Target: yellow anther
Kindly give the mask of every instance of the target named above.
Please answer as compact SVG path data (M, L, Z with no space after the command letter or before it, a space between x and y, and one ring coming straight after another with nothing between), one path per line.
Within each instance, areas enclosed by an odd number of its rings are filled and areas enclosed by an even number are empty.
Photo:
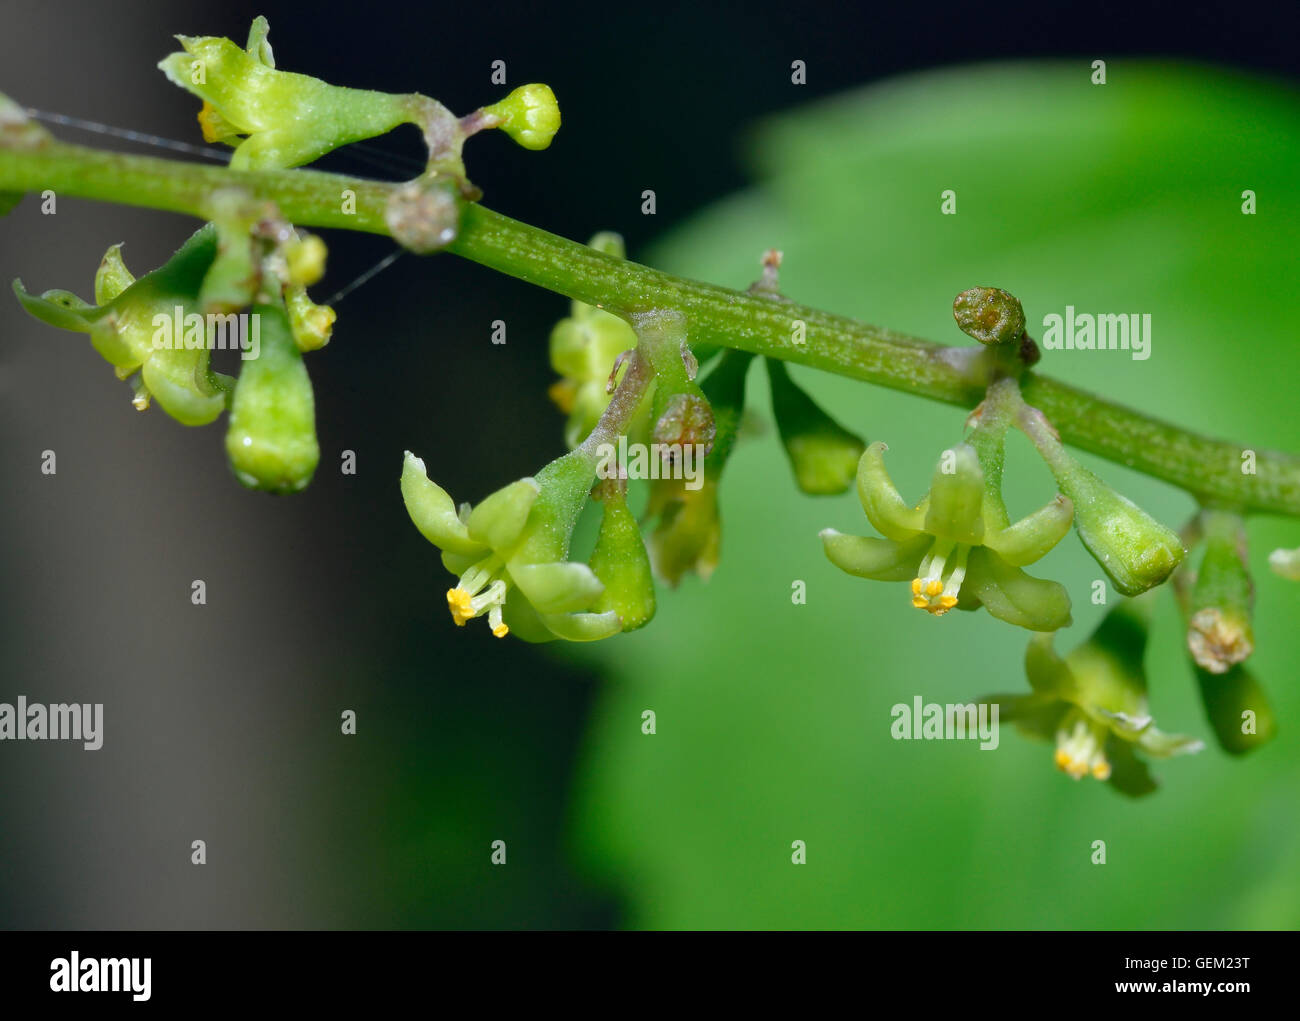
M474 615L471 595L459 586L447 591L447 601L456 626L464 626Z
M1094 777L1100 781L1106 781L1111 775L1111 766L1106 760L1101 760L1093 764L1091 772Z
M940 606L944 611L952 608L957 604L958 600L956 596L946 595L940 599Z
M922 580L919 578L914 578L911 583L911 590L914 596L920 596L922 593Z
M1057 767L1063 771L1067 769L1071 761L1069 753L1064 748L1057 748L1054 759Z
M492 631L493 635L498 638L504 638L509 632L508 626L503 623L493 628Z
M925 609L929 609L929 601L923 596L917 595L912 598L912 605L917 608Z
M932 597L940 594L943 589L943 585L941 581L937 579L932 579L925 585L925 594Z
M225 136L222 128L224 121L212 105L205 101L198 115L198 120L200 124L204 141L208 143L218 142Z

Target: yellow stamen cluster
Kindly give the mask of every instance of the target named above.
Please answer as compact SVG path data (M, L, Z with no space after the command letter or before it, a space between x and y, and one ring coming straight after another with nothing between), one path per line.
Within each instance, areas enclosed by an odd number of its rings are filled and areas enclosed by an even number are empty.
M936 616L941 616L957 604L958 600L956 595L943 595L944 584L936 578L925 582L921 577L912 580L911 587L913 595L912 604L915 608L923 609Z
M929 554L921 561L919 576L911 582L912 606L940 617L957 605L960 587L965 576L969 546L937 539Z
M1058 746L1054 757L1056 766L1073 779L1079 780L1086 774L1090 774L1099 781L1106 781L1111 775L1112 769L1103 752L1105 731L1086 720L1078 719L1068 734L1063 730L1057 733Z
M492 579L490 571L482 565L476 565L462 576L457 586L447 591L447 602L455 624L463 627L468 621L486 613L493 635L499 639L509 633L509 628L502 620L502 608L508 589L507 583L500 578Z

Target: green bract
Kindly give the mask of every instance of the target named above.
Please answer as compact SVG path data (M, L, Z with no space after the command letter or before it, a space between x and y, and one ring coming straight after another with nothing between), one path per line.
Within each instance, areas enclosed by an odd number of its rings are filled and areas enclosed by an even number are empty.
M342 145L383 134L401 124L416 121L410 97L333 86L310 76L276 70L267 35L267 21L260 17L254 22L246 50L226 38L177 36L185 52L172 53L158 65L170 80L204 101L199 117L205 140L236 146L230 164L235 170L287 168L306 164Z
M1147 608L1126 600L1109 613L1088 640L1062 659L1052 648L1053 635L1034 636L1026 652L1025 668L1033 694L989 696L982 701L998 704L1000 719L1010 721L1028 735L1056 741L1055 764L1075 780L1087 774L1109 783L1130 797L1150 793L1157 786L1136 751L1158 759L1201 751L1203 742L1186 736L1165 734L1155 727L1148 708L1143 660L1147 638Z
M1064 588L1056 582L1033 578L1019 568L1040 559L1068 533L1072 512L1071 501L1061 496L1010 526L1000 498L986 487L983 468L974 449L965 442L944 453L934 473L930 493L916 507L908 507L894 486L883 464L884 443L876 442L863 453L858 470L858 493L867 517L885 538L852 536L827 528L821 534L827 556L837 567L856 576L887 581L911 580L912 605L939 617L952 608L975 609L982 605L995 617L1032 630L1053 631L1070 624L1070 601Z
M400 485L409 516L424 537L440 549L444 566L460 580L446 595L453 619L458 626L486 613L494 636L503 637L511 630L526 641L539 642L560 638L581 642L605 638L621 630L618 612L594 609L606 588L588 564L567 561L569 539L594 477L595 463L587 451L577 450L550 463L534 477L521 479L487 497L474 508L464 505L458 511L451 497L428 478L423 461L407 451Z
M120 245L108 249L95 279L96 305L90 305L66 291L48 291L37 297L26 292L20 281L14 281L14 290L23 307L33 316L57 327L89 334L93 346L113 367L121 380L136 375L134 405L144 411L153 397L171 417L186 425L203 425L212 422L226 406L231 380L209 368L209 347L213 329L199 311L198 296L204 277L215 258L217 247L215 229L210 224L197 231L165 265L135 281L120 258Z

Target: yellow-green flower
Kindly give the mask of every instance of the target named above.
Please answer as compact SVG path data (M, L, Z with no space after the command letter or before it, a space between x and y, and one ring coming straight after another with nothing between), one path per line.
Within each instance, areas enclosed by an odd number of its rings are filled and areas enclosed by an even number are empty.
M1157 786L1137 752L1157 759L1201 751L1203 742L1187 736L1166 734L1156 728L1149 710L1143 660L1147 637L1147 609L1129 599L1110 612L1087 641L1063 658L1052 649L1053 635L1034 636L1026 653L1025 668L1033 694L988 696L984 701L998 705L1000 720L1014 723L1023 733L1056 743L1054 761L1058 768L1077 781L1086 775L1110 783L1120 792L1133 796L1149 793Z
M1070 623L1070 601L1064 588L1056 582L1033 578L1019 568L1043 557L1069 530L1073 508L1069 500L1061 496L1014 524L1008 524L1000 497L986 486L984 472L974 448L963 442L945 453L935 470L929 495L913 508L908 506L896 490L882 462L886 444L876 442L865 450L858 467L858 493L867 517L884 538L852 536L828 528L821 535L828 559L847 573L876 580L909 581L912 605L939 617L954 608L975 609L982 605L995 617L1032 630L1053 631Z
M337 87L306 75L277 70L267 37L266 18L256 18L245 50L227 38L177 36L184 50L170 55L157 65L172 82L204 101L198 118L206 141L235 145L231 167L244 170L294 167L308 163L342 145L383 134L406 122L418 122L423 109L409 96Z
M593 610L606 588L588 564L567 561L570 535L594 477L594 462L584 450L558 458L533 477L523 478L490 495L473 509L467 503L458 509L450 496L428 478L423 461L407 451L401 481L403 498L413 522L425 537L442 551L443 565L459 579L447 593L448 606L458 627L485 615L496 638L513 632L526 641L539 642L561 638L573 641L597 640L617 633L622 628L618 612Z
M89 334L93 346L113 366L119 379L134 377L134 406L143 411L153 398L175 419L185 425L210 424L226 406L233 380L209 369L209 327L198 302L199 288L218 251L215 229L210 224L198 230L166 264L137 280L127 270L116 245L106 253L95 280L96 305L90 305L67 291L47 291L38 297L27 293L19 280L14 282L14 291L26 311L45 322L61 328Z

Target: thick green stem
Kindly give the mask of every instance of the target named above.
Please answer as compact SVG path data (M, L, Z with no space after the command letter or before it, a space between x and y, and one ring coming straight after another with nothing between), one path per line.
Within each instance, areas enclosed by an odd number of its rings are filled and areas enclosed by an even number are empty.
M469 205L450 251L487 267L628 317L658 308L673 308L685 316L693 344L715 344L800 364L963 407L978 405L996 369L986 350L939 345L790 302L783 302L677 277L610 256L475 205ZM218 187L238 185L254 196L275 201L285 218L301 226L349 229L389 235L384 209L398 185L305 170L247 172L102 151L24 136L0 131L0 191L43 191L178 212L204 218L208 195ZM1177 485L1207 505L1300 517L1300 456L1255 449L1255 474L1242 473L1244 445L1209 439L1033 372L1025 372L1021 381L1025 401L1043 411L1067 443Z

